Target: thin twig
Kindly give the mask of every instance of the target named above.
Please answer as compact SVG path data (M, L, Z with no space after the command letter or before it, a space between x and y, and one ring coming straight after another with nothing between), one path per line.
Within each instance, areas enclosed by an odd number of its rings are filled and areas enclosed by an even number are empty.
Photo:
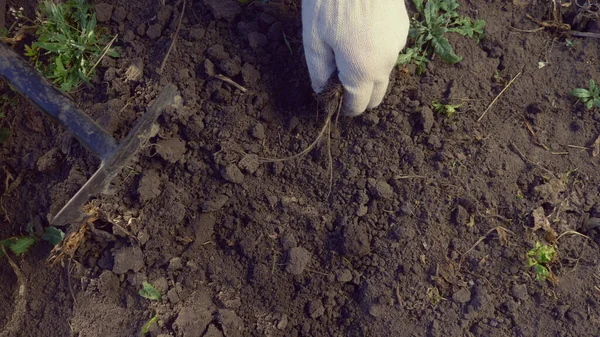
M492 228L476 241L474 245L468 250L465 253L461 254L461 258L459 262L459 267L460 267L466 255L470 253L476 246L486 239L489 235L495 231L499 231L502 230L512 234L515 235L515 233L501 226L497 226L497 227Z
M487 113L491 108L503 94L512 84L522 73L523 72L519 72L504 88L495 98L488 106L481 116L479 118L476 122L480 122L482 119Z
M183 0L182 10L181 13L177 27L175 32L170 46L167 52L159 70L159 74L162 74L168 58L171 52L171 51L175 44L180 28L184 14L186 5L186 0Z
M565 235L571 234L573 235L580 236L589 240L590 238L589 236L582 234L573 230L567 230L558 236L556 240L557 241L562 237Z
M225 76L221 74L217 74L213 76L216 78L232 85L244 93L248 91L249 90L234 81L228 77Z
M19 331L22 325L26 311L26 295L27 291L25 277L15 262L10 258L3 244L0 247L4 255L7 259L17 277L19 286L15 301L15 304L12 308L12 314L11 318L0 334L0 337L5 337L15 335L19 335L18 331Z
M87 73L86 76L89 77L92 72L98 65L108 52L110 49L110 48L115 41L118 36L118 34L116 34L111 41L110 41L108 45L106 45L101 56L100 57L93 66Z

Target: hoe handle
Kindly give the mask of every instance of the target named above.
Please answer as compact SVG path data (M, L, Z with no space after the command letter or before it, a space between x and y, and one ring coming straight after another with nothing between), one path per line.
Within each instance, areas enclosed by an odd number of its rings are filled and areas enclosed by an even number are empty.
M34 103L37 107L62 125L89 150L102 160L107 159L117 146L115 139L104 130L88 116L74 105L71 100L62 93L44 78L32 67L20 57L10 48L0 42L0 76L5 80L15 89Z

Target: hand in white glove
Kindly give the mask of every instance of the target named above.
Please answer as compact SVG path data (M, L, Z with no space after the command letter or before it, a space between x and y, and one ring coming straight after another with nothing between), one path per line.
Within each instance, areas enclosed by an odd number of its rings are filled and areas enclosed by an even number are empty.
M303 41L306 59L313 89L316 93L320 93L325 87L330 77L337 68L339 72L339 78L344 87L344 96L343 111L345 115L354 116L362 114L367 108L374 108L381 103L388 87L390 73L395 65L399 53L406 43L410 23L404 0L302 0Z

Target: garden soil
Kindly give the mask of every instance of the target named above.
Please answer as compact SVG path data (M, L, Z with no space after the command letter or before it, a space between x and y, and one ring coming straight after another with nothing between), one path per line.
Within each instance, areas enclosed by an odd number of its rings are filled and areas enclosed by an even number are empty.
M592 148L600 133L600 109L587 109L569 94L573 88L587 87L589 79L600 80L598 38L570 36L558 28L541 28L525 16L552 22L552 1L460 1L459 13L486 21L485 36L480 42L451 33L448 38L462 61L452 66L435 57L419 76L413 66L395 68L384 104L358 118L335 117L326 136L307 156L273 163L262 158L285 158L300 152L313 142L325 123L326 114L312 93L301 44L300 0L251 1L245 5L233 0L161 1L111 1L95 4L100 26L118 36L121 58L104 58L90 87L70 94L80 107L120 141L166 83L174 83L181 93L181 106L165 111L158 119L159 132L103 194L89 204L89 221L62 229L81 234L76 253L49 263L52 245L41 240L23 256L11 256L24 275L26 294L18 296L19 282L6 257L0 263L0 336L137 336L153 317L147 336L600 336L599 161ZM16 106L7 108L1 124L11 130L11 138L0 147L1 214L0 239L24 234L29 225L38 232L95 171L100 162L72 136L22 98ZM556 257L548 266L552 277L540 281L527 263L527 254L537 243L555 245ZM462 105L452 117L433 111L432 101ZM138 294L145 280L161 293L161 301L148 300ZM576 29L600 34L597 18L591 15ZM564 21L573 23L576 6L562 8ZM25 16L34 17L35 1L23 4ZM20 326L7 326L14 313L22 320ZM224 75L248 91L218 78ZM17 310L20 301L25 300L25 310ZM29 37L15 47L20 52Z

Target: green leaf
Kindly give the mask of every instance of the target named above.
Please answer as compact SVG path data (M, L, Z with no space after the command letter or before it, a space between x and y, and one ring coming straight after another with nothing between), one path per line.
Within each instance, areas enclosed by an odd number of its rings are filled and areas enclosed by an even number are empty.
M10 136L10 130L7 128L0 128L0 144L4 143Z
M161 301L161 296L159 292L149 283L144 281L142 289L139 292L140 296L150 300Z
M423 4L423 0L413 0L413 4L414 4L416 9L418 13L423 14L424 12Z
M156 315L153 317L146 323L142 326L141 333L142 334L144 335L148 333L149 331L150 326L158 320L158 314L154 314Z
M430 0L425 4L424 13L425 24L429 27L433 27L432 26L436 18L439 11L439 9L438 5L436 1L432 1Z
M453 49L448 40L444 37L434 37L432 41L434 48L435 53L441 57L445 61L451 64L454 64L462 60L462 58L453 53Z
M12 243L9 247L10 250L16 255L21 255L27 251L35 242L35 238L30 236L24 236L26 237L17 238L15 242Z
M586 99L591 97L591 92L584 88L576 88L571 91L571 95L578 98L582 99Z
M50 243L54 246L58 245L61 242L65 235L63 231L55 227L51 226L47 227L46 226L44 233L41 238L46 241Z
M592 99L590 99L586 101L585 104L588 109L592 109L594 105L594 100Z
M547 279L549 275L549 270L544 266L537 264L534 266L533 267L536 274L536 280L539 281L543 281Z

